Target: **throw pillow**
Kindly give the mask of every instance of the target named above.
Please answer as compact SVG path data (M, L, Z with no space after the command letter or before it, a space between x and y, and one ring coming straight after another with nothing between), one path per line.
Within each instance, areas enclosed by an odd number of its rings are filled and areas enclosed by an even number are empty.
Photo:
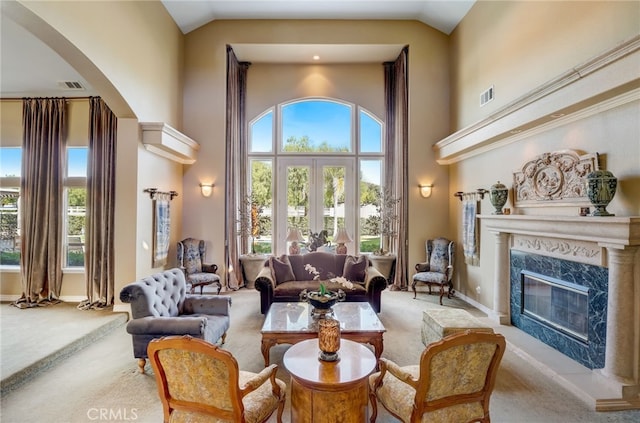
M279 258L273 257L270 258L270 264L272 272L272 276L276 284L285 282L295 280L295 277L291 265L287 256L285 254Z
M364 282L366 278L366 271L369 264L366 256L362 255L358 257L350 256L346 257L344 266L343 271L343 277L349 281L354 282Z
M420 263L416 265L416 271L419 272L429 272L430 270L430 264L428 263Z

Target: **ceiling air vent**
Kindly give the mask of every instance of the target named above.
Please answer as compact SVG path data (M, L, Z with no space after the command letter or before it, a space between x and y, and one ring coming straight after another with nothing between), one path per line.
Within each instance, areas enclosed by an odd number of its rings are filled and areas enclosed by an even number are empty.
M483 106L494 99L494 86L492 86L480 94L480 106Z
M85 90L84 86L79 82L75 81L60 81L58 84L60 87L66 90Z

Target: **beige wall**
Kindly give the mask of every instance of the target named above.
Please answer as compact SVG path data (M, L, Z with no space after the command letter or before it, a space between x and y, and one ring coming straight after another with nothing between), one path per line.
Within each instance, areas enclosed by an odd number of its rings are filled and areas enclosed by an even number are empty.
M483 1L476 4L451 36L452 61L454 70L452 81L452 132L489 116L500 108L601 53L638 34L640 29L640 2L487 2ZM472 191L478 188L487 188L499 180L510 188L514 182L512 172L539 154L572 148L583 153L600 153L602 167L613 172L619 179L618 192L607 210L619 216L640 215L640 103L634 100L589 116L568 119L564 123L509 144L450 165L450 191ZM460 248L455 285L462 294L490 309L493 304L494 256L495 236L482 228L480 248L480 267L464 265ZM533 209L518 209L516 213L575 215L578 208L543 207ZM462 240L460 201L451 197L451 224L457 240ZM479 93L494 83L497 98L483 108L479 108ZM494 209L486 196L481 203L482 213L490 214ZM513 207L511 196L506 207Z
M409 215L411 231L409 242L409 263L423 261L425 238L445 234L448 224L447 193L448 177L446 168L436 165L431 145L448 134L448 84L448 40L445 35L423 24L413 21L214 21L186 35L185 44L185 85L184 132L201 143L198 161L190 166L185 166L184 183L185 190L183 232L185 236L195 236L210 240L210 259L224 268L224 217L226 45L235 43L386 44L409 45L410 107L409 150ZM249 69L249 119L269 106L288 98L298 98L312 93L339 97L351 101L372 104L372 111L382 117L383 79L366 71L366 79L359 84L380 85L371 93L357 93L348 86L354 79L352 66L280 66L275 74L276 67L256 64ZM215 181L216 185L212 197L202 198L197 187L198 183L207 180ZM429 200L419 197L418 183L435 183L434 195Z

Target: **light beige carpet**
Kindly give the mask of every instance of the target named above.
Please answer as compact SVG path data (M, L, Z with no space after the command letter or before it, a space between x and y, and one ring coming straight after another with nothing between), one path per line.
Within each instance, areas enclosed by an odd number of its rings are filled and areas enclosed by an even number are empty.
M31 382L2 397L0 421L4 423L48 423L109 421L114 422L162 422L162 414L154 378L147 364L147 374L139 374L131 350L131 340L122 325L110 334L37 376ZM553 380L545 376L512 351L506 350L491 403L492 422L562 423L585 422L640 422L640 411L608 412L595 412ZM384 291L380 316L387 330L384 339L384 356L404 365L416 363L423 348L420 338L422 311L428 308L439 307L436 296L419 295L417 300L412 299L413 293ZM263 368L259 332L264 318L259 312L259 292L243 289L230 294L233 298L231 329L224 347L233 353L242 369L257 372ZM289 385L289 377L282 365L282 357L289 345L279 345L271 349L271 361L280 365L279 377ZM458 299L444 301L447 306L466 308L479 317L483 315ZM385 412L380 410L378 422L396 422ZM289 422L290 402L288 398L283 421ZM277 421L273 415L269 423Z

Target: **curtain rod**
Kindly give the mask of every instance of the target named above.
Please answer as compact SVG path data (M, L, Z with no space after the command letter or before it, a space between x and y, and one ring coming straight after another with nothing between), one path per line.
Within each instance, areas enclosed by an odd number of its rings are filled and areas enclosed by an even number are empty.
M155 199L157 195L165 195L169 196L171 201L176 196L178 196L178 192L173 190L168 192L160 191L156 188L148 188L143 190L143 192L145 192L149 193L151 199L153 200Z
M475 191L469 192L462 192L460 191L453 194L454 196L459 198L461 202L463 200L463 196L468 195L475 194L479 194L481 199L484 199L484 195L488 192L488 190L481 188Z

